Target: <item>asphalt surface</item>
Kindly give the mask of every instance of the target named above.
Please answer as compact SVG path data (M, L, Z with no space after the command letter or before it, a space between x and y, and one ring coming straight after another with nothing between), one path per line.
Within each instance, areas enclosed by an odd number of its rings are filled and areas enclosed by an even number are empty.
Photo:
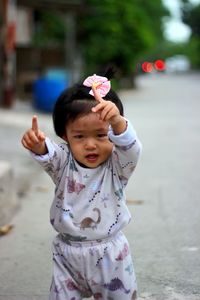
M127 187L127 196L133 219L125 231L130 242L135 264L135 269L138 281L140 299L153 300L200 300L200 190L199 186L200 178L200 138L199 131L200 127L199 74L178 75L152 74L153 75L138 77L138 89L129 91L122 91L120 95L124 103L126 115L133 123L143 144L143 153L138 166ZM31 117L35 112L30 104L17 102L12 110L6 110L0 109L0 159L9 161L12 165L15 176L19 206L10 222L15 226L8 235L0 238L0 300L48 300L48 291L51 278L51 241L55 234L49 223L49 208L51 204L54 187L50 179L30 157L20 144L20 140L23 133L31 124ZM51 115L38 113L40 128L51 137L55 138L52 126Z

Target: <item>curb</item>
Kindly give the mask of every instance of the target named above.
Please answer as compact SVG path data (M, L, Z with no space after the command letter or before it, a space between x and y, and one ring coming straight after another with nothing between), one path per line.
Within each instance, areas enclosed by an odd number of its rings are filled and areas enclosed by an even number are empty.
M13 215L14 211L17 207L17 204L16 189L13 171L11 166L9 162L5 161L0 161L0 226L4 226L4 225L9 223Z

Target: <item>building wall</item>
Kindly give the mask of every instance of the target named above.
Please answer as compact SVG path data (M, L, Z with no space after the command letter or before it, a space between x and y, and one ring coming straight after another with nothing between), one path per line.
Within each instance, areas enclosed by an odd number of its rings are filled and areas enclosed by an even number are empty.
M16 44L19 45L27 45L31 43L33 34L33 20L32 11L30 8L22 7L17 7L17 25L16 40Z
M1 84L0 88L1 92L1 105L7 107L11 107L14 100L15 82L15 55L16 33L16 4L15 0L2 0L1 3L2 21L0 43L0 54L2 62L0 66L1 80Z

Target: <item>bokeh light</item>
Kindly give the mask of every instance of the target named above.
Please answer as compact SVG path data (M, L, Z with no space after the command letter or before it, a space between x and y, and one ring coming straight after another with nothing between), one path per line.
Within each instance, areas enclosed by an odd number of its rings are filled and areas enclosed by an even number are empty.
M162 60L156 60L154 63L154 68L158 71L164 71L166 66L165 67L165 62Z
M146 73L151 73L153 70L153 64L150 62L146 61L142 63L142 70Z

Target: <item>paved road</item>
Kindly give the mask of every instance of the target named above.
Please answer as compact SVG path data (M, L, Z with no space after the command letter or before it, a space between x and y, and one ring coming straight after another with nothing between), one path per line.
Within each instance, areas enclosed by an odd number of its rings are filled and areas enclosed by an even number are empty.
M133 216L133 220L126 230L134 257L140 293L140 299L153 300L200 300L200 220L199 216L200 206L199 172L200 168L199 156L200 150L199 85L200 75L155 75L138 78L138 89L133 91L122 91L121 96L124 101L126 115L135 125L143 145L143 154L137 169L127 188L127 198L134 203L129 206ZM24 198L20 201L21 206L12 221L15 226L14 230L8 235L0 239L0 257L1 261L0 276L0 300L43 300L47 299L51 268L50 259L50 244L54 233L48 222L48 213L53 191L53 187L50 180L22 149L19 140L21 135L29 123L33 110L19 103L13 111L0 111L0 138L5 142L1 144L0 152L1 158L11 161L14 167L19 193ZM39 114L42 129L53 137L51 118L47 115Z
M138 81L140 88L136 92L123 94L126 100L127 116L133 120L143 144L143 155L136 173L132 178L127 191L128 197L145 201L141 205L131 207L134 220L127 231L132 241L132 246L135 257L135 262L141 294L152 295L149 299L186 299L191 300L200 298L200 219L199 215L200 209L200 162L199 158L200 148L200 103L199 99L200 91L199 87L200 75L180 76L159 76L154 75Z

